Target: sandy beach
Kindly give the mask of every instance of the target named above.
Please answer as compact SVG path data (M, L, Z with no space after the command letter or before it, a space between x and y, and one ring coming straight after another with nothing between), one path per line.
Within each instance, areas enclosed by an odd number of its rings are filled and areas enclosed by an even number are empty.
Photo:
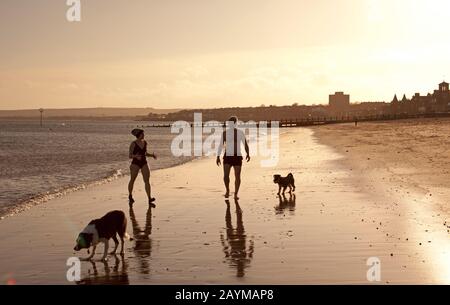
M73 256L87 257L87 252L73 253L75 238L89 221L115 209L123 210L128 218L128 233L136 238L126 243L124 256L110 256L107 263L82 262L82 284L367 284L367 258L378 257L381 263L381 284L450 283L450 257L448 189L449 163L447 153L450 143L448 130L450 125L448 121L437 124L425 123L418 125L406 122L382 123L362 123L356 128L352 125L339 125L292 129L280 137L280 162L276 168L262 168L257 157L243 167L240 200L226 202L223 196L222 169L217 167L213 158L200 159L178 166L152 172L151 180L158 207L149 211L141 177L136 182L134 210L130 210L127 203L126 176L109 183L84 189L56 199L0 221L0 239L2 243L0 254L0 279L2 284L74 284L66 280L66 260ZM297 188L295 195L277 198L277 186L271 181L274 173L286 175L289 171L295 175ZM409 132L410 128L419 128L420 132ZM100 245L96 259L100 258L102 250Z

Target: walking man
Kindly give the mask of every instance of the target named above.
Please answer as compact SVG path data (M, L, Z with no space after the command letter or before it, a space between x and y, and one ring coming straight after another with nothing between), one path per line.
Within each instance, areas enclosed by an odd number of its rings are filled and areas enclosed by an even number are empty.
M238 200L238 194L241 182L241 168L243 159L241 149L242 144L244 145L246 154L246 161L250 162L249 147L244 132L237 128L238 119L234 116L229 118L226 124L228 125L226 129L223 133L221 139L218 149L216 162L217 166L221 165L220 156L225 146L225 151L223 159L224 181L225 187L226 189L225 198L229 198L230 194L229 183L230 185L230 171L233 166L235 177L235 189L234 198Z

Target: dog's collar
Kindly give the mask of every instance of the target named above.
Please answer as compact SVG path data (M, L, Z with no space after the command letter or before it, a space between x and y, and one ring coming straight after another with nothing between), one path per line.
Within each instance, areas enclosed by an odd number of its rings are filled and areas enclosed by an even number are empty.
M98 244L99 242L99 236L98 231L95 226L95 224L91 224L86 227L85 228L82 232L83 233L92 234L93 236L92 242L92 246L94 246Z

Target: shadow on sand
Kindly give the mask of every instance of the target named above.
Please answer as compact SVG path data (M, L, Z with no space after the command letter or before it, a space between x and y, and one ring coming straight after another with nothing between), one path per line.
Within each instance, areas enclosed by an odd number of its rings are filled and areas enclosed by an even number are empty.
M149 237L152 233L152 211L151 207L149 207L146 214L146 223L144 228L142 230L136 218L133 208L130 208L130 218L132 225L133 231L133 235L135 246L132 248L138 260L138 265L141 274L150 274L150 264L149 259L151 255L152 247L152 239Z
M114 255L114 266L110 268L110 263L111 257L108 261L102 262L97 262L91 261L92 267L92 271L90 268L88 271L88 275L78 282L76 283L79 285L129 285L129 281L127 269L127 265L124 259L124 254L120 255ZM103 265L103 271L99 272L96 264Z
M275 214L284 214L288 210L290 214L294 214L296 206L296 196L297 195L290 193L287 198L285 194L283 194L278 196L279 200L279 204L275 207Z
M225 215L226 231L226 237L222 233L220 237L226 260L232 269L236 269L237 272L236 277L245 277L245 270L248 268L253 257L254 249L254 244L253 240L249 240L249 245L247 249L247 238L244 227L242 213L238 200L235 200L236 214L236 227L233 227L229 200L225 200L226 206L227 206Z

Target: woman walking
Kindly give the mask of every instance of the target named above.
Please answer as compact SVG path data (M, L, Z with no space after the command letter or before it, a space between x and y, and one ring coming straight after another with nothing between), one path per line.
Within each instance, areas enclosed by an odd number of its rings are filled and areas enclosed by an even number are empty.
M150 170L147 161L146 156L154 158L152 159L157 159L157 156L153 153L151 154L147 153L147 143L144 139L144 130L140 129L133 129L131 133L136 137L136 140L131 143L129 151L129 158L133 160L130 166L130 179L128 187L129 195L129 204L131 208L135 201L132 195L134 183L140 171L141 171L145 185L145 188L148 198L149 205L152 207L156 207L154 203L155 198L151 197L150 174Z

